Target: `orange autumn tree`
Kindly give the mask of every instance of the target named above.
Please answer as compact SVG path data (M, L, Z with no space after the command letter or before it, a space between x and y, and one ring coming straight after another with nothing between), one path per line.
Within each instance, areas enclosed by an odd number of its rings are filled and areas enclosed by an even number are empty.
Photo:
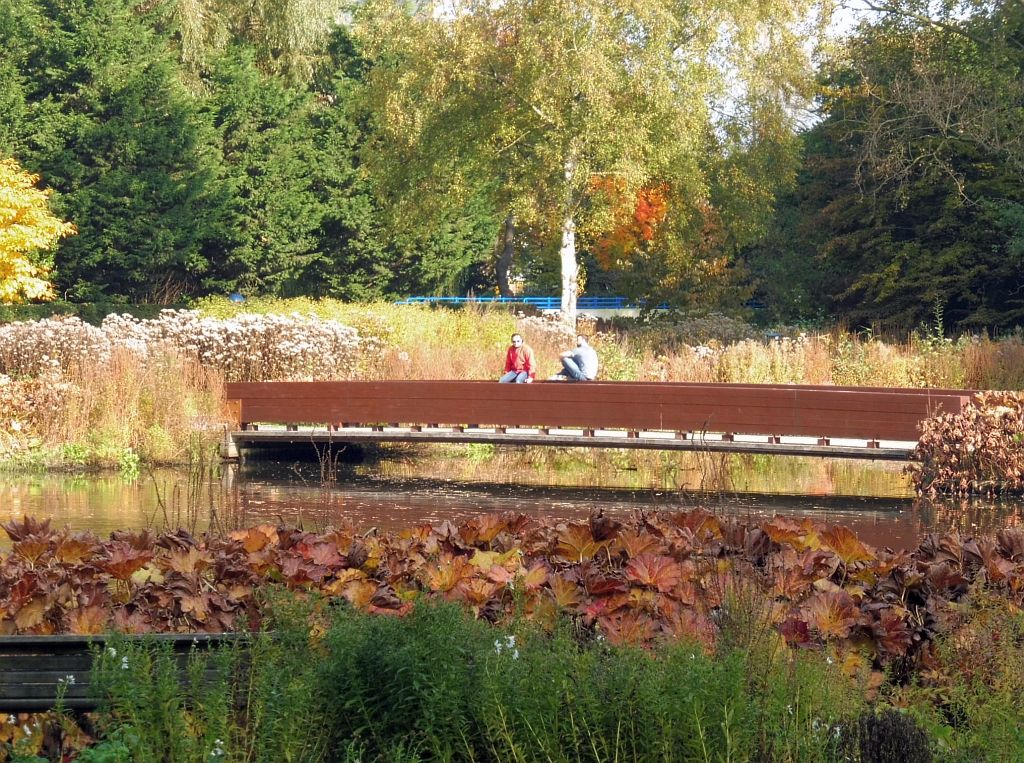
M53 298L53 289L48 279L49 267L39 260L38 253L52 248L59 239L75 232L73 224L61 221L50 212L47 201L52 191L37 188L39 177L27 172L12 158L2 158L0 162L0 303L10 304L30 300L47 300Z
M594 254L602 269L611 270L618 268L642 247L652 245L667 215L669 187L665 182L638 189L632 204L627 203L621 182L608 178L597 178L592 181L592 188L595 194L602 196L613 210L612 214L619 219L618 224L598 239L594 246Z
M614 274L620 293L652 303L667 303L677 308L707 307L722 301L735 302L741 295L735 272L730 266L727 225L720 210L707 199L682 200L667 181L645 186L629 196L622 181L608 178L596 178L591 181L591 191L599 206L594 212L612 220L603 227L607 232L594 238L591 250L601 269Z

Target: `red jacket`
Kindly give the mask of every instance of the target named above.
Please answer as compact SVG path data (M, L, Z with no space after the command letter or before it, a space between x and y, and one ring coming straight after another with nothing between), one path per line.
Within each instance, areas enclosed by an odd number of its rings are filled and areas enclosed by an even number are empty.
M518 347L514 345L510 346L507 352L504 372L516 371L517 372L526 371L529 378L534 379L536 373L534 353L530 346L523 344Z

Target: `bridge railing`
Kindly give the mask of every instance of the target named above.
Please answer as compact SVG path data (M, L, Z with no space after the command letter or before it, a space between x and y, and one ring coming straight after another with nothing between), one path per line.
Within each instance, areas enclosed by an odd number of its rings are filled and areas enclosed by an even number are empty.
M101 702L100 692L91 680L96 651L107 648L108 638L101 635L16 635L0 637L0 712L11 713L49 710L60 702L64 708L78 710L95 710ZM165 647L178 664L183 680L187 674L187 664L191 655L234 644L245 645L246 636L238 633L148 634L144 636L124 636L120 638L137 643ZM215 678L216 666L210 666L204 678L211 680Z
M541 310L558 310L561 306L561 299L557 296L517 296L513 297L479 296L466 297L454 296L411 296L397 302L395 304L448 304L452 305L479 304L526 304ZM642 305L632 302L621 296L580 296L577 300L577 310L619 310L632 308L639 309ZM653 309L662 309L666 306L660 305Z
M722 433L902 441L917 441L922 420L939 412L957 412L972 398L970 391L841 387L828 386L610 382L510 384L504 386L492 381L352 381L320 382L231 383L227 385L227 399L241 428L260 423L344 426L381 424L419 426L538 427Z

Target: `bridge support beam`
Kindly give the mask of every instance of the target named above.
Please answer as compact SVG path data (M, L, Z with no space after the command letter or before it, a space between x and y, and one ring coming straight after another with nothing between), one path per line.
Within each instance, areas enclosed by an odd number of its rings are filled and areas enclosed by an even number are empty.
M225 427L219 448L219 453L222 460L237 460L240 456L239 450L236 442L229 429Z

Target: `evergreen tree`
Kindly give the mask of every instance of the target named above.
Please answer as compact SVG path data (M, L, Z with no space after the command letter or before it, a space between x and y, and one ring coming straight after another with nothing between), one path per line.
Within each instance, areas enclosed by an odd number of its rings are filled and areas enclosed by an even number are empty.
M9 38L0 41L22 52L16 62L26 105L11 148L30 170L42 173L54 187L53 208L76 225L80 234L63 245L56 254L54 275L58 290L73 299L125 298L138 301L169 301L200 290L211 263L203 256L202 243L226 198L216 182L210 132L176 75L176 66L166 42L128 0L13 0L26 21L19 29L4 28Z
M931 112L914 113L904 89L920 77L922 55L939 71L960 66L963 78L977 75L970 62L988 62L982 51L985 30L1010 34L1006 24L994 25L985 14L964 21L966 35L922 24L916 19L894 15L859 31L827 76L826 119L806 135L804 164L796 192L783 203L773 235L748 253L752 269L759 275L761 292L781 318L806 317L823 311L847 323L910 330L941 315L948 328L1006 328L1024 321L1024 293L1021 288L1024 259L1024 189L1012 139L996 147L981 133L955 127L967 114L957 114L946 126L934 124ZM1015 83L1003 92L1003 103L986 118L1000 118L1020 95ZM1009 14L1007 20L1024 21L1022 14ZM949 58L940 66L935 59L943 54ZM921 93L914 102L921 104L928 98ZM889 131L881 141L880 125Z
M490 288L494 276L484 274L485 264L491 258L496 220L489 206L478 196L460 204L440 205L428 216L412 217L402 214L402 208L375 193L382 180L360 162L360 151L367 134L367 124L359 118L358 96L370 66L359 54L347 29L338 27L332 37L327 59L314 82L317 103L326 106L310 112L317 144L322 150L321 159L311 170L316 190L322 197L325 210L321 225L321 250L307 260L294 288L303 293L353 299L372 299L391 295L464 293L470 289Z
M19 138L25 128L26 112L26 86L24 73L28 68L27 62L30 51L31 28L34 20L33 5L22 0L0 0L0 50L4 51L0 59L0 154L13 155L19 142Z
M223 249L217 271L251 293L283 294L292 292L290 285L299 277L306 261L318 251L323 205L314 192L314 169L323 161L309 120L314 101L305 91L289 87L277 77L263 74L256 66L251 52L238 46L216 61L209 82L208 110L210 120L217 132L220 155L220 176L229 199L222 237L210 243Z

